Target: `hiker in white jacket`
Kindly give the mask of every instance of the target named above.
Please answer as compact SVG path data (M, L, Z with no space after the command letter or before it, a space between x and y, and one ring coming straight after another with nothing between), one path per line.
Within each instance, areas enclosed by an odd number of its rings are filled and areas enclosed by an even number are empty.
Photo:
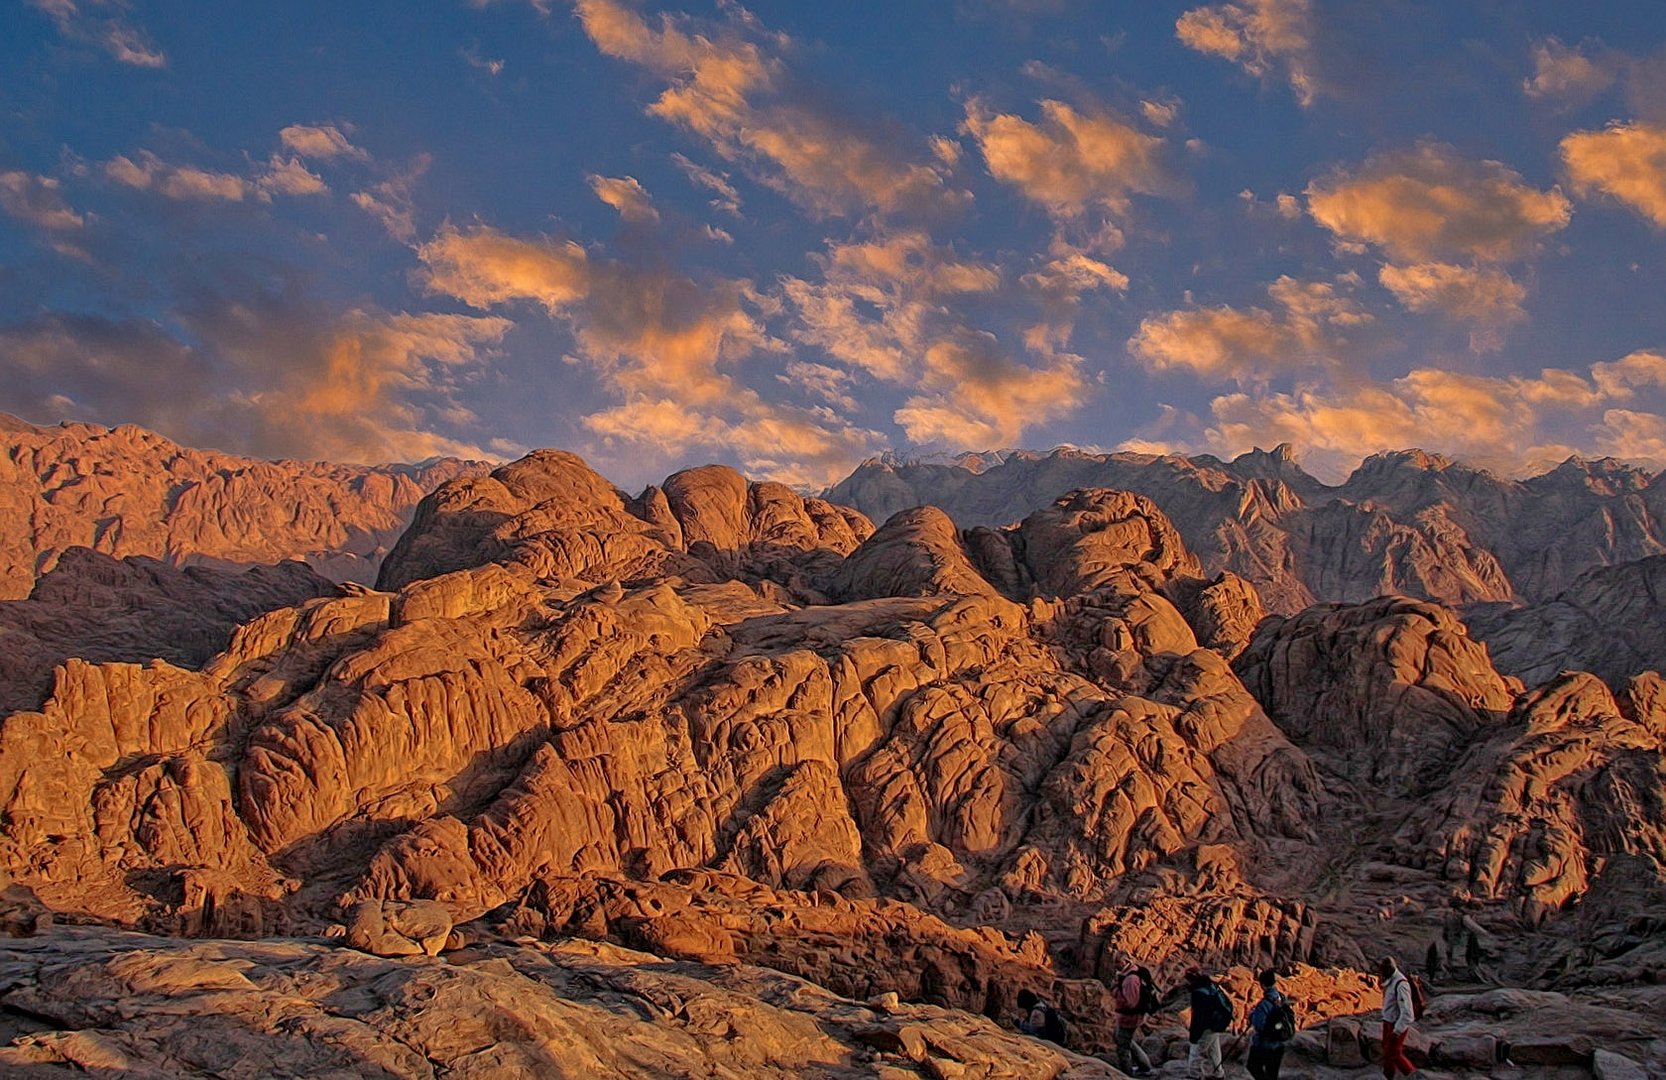
M1413 995L1409 981L1401 971L1393 957L1384 957L1379 964L1379 974L1383 983L1383 999L1382 1010L1383 1074L1386 1080L1393 1080L1398 1075L1412 1075L1416 1070L1405 1054L1404 1048L1414 1017Z

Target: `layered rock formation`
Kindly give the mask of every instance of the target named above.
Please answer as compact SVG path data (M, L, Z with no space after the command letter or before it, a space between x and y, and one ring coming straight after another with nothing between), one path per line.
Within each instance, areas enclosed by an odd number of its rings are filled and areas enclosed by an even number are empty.
M936 505L963 526L1001 525L1021 518L1075 487L1108 487L1138 492L1156 501L1211 573L1229 570L1254 583L1268 609L1288 616L1316 602L1354 602L1396 593L1451 605L1548 601L1585 571L1666 552L1666 481L1615 461L1571 459L1547 475L1512 481L1421 451L1384 452L1365 461L1341 486L1327 486L1303 471L1283 445L1270 452L1254 451L1227 462L1206 455L1193 458L1125 453L1097 455L1065 448L1045 454L1020 451L971 456L955 463L870 460L826 494L879 519L916 505Z
M420 465L357 466L295 461L268 462L183 447L132 424L111 429L79 422L43 428L0 414L0 522L0 599L27 598L38 576L52 569L66 551L82 546L118 558L135 555L156 558L172 566L204 565L233 568L301 559L331 580L373 582L383 557L403 531L418 500L448 479L486 472L484 464L444 458Z
M1117 950L1142 957L1167 981L1191 964L1259 966L1361 966L1381 951L1453 953L1452 934L1483 937L1488 966L1513 978L1568 979L1600 950L1606 982L1666 976L1633 905L1666 892L1666 698L1658 679L1639 679L1618 697L1589 675L1532 688L1501 674L1451 611L1427 602L1391 597L1258 621L1261 599L1245 577L1205 567L1153 499L1123 490L1072 490L1008 527L963 529L933 508L900 512L876 531L861 515L714 467L686 471L630 499L571 455L543 450L485 476L453 479L425 500L381 571L379 587L307 600L251 619L203 666L67 661L44 705L0 724L0 861L62 918L222 936L331 931L366 949L415 955L454 945L449 926L534 940L577 934L698 961L761 964L858 996L895 993L1005 1019L1024 984L1070 1005L1085 1047L1105 1046L1103 980ZM1311 975L1324 1017L1365 1008L1355 975Z
M71 548L38 580L26 601L0 601L0 713L39 707L51 688L53 669L72 657L94 662L146 662L155 657L183 667L197 667L226 648L236 627L266 612L336 593L336 585L298 560L232 572L203 566L179 568L139 555L119 560L84 548Z
M1463 613L1473 635L1485 641L1498 669L1533 685L1545 683L1567 670L1590 671L1617 687L1641 672L1666 670L1666 557L1655 556L1586 571L1553 599L1529 606L1476 605Z
M0 1072L17 1080L43 1080L71 1075L117 1075L145 1080L185 1075L346 1077L427 1080L437 1077L572 1077L659 1080L666 1077L829 1077L1087 1080L1119 1076L1105 1064L1005 1030L983 1017L916 1004L879 1009L851 1002L792 976L757 967L668 963L653 955L581 942L484 948L442 960L388 960L302 941L188 942L93 930L58 930L36 938L0 942L0 1041Z

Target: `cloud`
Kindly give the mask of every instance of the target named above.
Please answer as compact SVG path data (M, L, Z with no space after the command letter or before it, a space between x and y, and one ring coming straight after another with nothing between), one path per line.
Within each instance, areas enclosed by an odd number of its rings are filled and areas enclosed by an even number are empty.
M1183 369L1208 379L1229 379L1245 384L1279 373L1334 365L1344 356L1349 343L1344 332L1370 322L1372 317L1351 300L1338 295L1334 285L1322 282L1302 282L1284 275L1267 288L1276 308L1222 306L1180 310L1144 319L1128 343L1129 352L1156 371Z
M1539 471L1575 452L1612 454L1655 467L1666 466L1666 428L1657 412L1619 406L1634 403L1640 392L1651 391L1656 403L1666 382L1666 358L1654 353L1635 353L1617 362L1595 364L1586 372L1547 368L1535 375L1486 376L1420 367L1386 384L1371 382L1338 389L1307 388L1290 394L1254 395L1238 392L1213 399L1213 425L1204 433L1204 443L1217 453L1234 454L1250 448L1288 441L1298 447L1309 470L1338 479L1365 457L1387 448L1415 447L1446 453L1514 476Z
M327 194L329 189L320 176L311 172L298 158L292 157L286 159L274 154L255 181L257 189L266 195L305 196Z
M1618 75L1617 65L1612 58L1603 55L1591 56L1585 50L1596 46L1567 46L1553 35L1538 43L1533 50L1534 72L1523 83L1523 91L1530 98L1555 101L1566 109L1586 104L1613 85Z
M909 397L890 416L911 441L974 449L1011 444L1026 430L1080 408L1091 389L1080 357L1062 350L1070 332L1069 322L1048 309L1087 290L1115 286L1117 271L1080 253L1057 252L1049 263L1014 287L996 266L961 256L917 230L883 231L866 240L829 244L820 282L788 277L780 286L792 318L789 333L799 345L818 350L830 362L797 369L796 378L827 400L854 398L846 389L868 379L909 390ZM978 325L978 316L989 309L1040 300L1043 308L1035 324L1010 343Z
M0 171L0 210L16 219L49 232L75 231L83 228L86 222L85 216L71 208L63 196L60 182L54 178L36 175L16 170Z
M738 7L726 23L695 28L688 17L663 13L653 24L616 0L574 0L583 29L603 53L643 68L668 84L647 112L706 140L719 155L754 170L762 180L815 213L830 215L869 210L888 212L955 205L964 197L947 189L945 169L936 161L922 160L902 147L903 139L862 129L853 120L795 82L781 60L770 52L790 46L790 38L764 31Z
M588 179L593 191L602 202L614 208L626 222L641 224L654 223L659 220L659 211L654 208L651 197L634 177L610 178L592 174Z
M630 395L676 393L686 401L711 403L733 393L733 384L718 366L772 344L750 309L756 299L747 283L724 279L700 282L668 270L594 258L572 241L546 239L524 240L482 226L464 232L448 227L417 249L425 268L424 284L432 291L447 294L480 309L535 302L572 329L584 354L616 390Z
M352 194L351 201L362 210L378 219L391 237L405 243L414 242L416 235L414 194L417 183L426 172L431 162L429 155L421 154L416 157L409 167Z
M703 166L678 153L672 153L672 161L696 184L714 193L716 197L708 201L711 207L731 216L739 217L741 213L741 201L738 191L729 181L726 175L718 173Z
M138 67L157 69L167 66L167 55L150 43L144 31L115 14L103 14L122 10L127 5L120 0L27 0L31 5L51 17L61 35L69 40L98 47L118 62Z
M1089 385L1081 370L1081 357L1061 353L1047 357L1039 367L1019 362L991 333L967 330L932 344L925 352L921 386L932 393L912 395L892 416L912 442L923 443L939 442L966 449L985 449L1013 444L1026 429L1068 413L1083 405Z
M578 353L619 401L582 418L583 426L602 440L603 452L631 450L631 461L640 467L643 449L673 462L696 446L733 454L748 471L793 483L825 485L877 448L881 439L825 405L805 406L767 400L734 378L733 365L755 354L779 352L781 347L764 329L762 313L774 305L745 282L721 278L698 280L662 266L634 264L597 255L570 241L550 238L525 239L482 226L464 230L447 227L418 248L426 287L481 309L537 304L573 333ZM779 384L805 389L835 405L855 404L839 392L840 376L834 370L790 362ZM901 259L896 272L920 276L954 274L943 267L908 266ZM856 264L885 263L883 250L847 255Z
M1560 151L1575 192L1583 197L1608 196L1637 211L1657 226L1666 228L1666 127L1642 123L1617 123L1599 131L1574 132L1561 140Z
M1126 274L1082 251L1069 250L1060 252L1040 269L1023 276L1023 282L1039 289L1076 300L1083 293L1099 289L1126 292L1130 283Z
M506 66L506 62L500 58L492 58L482 55L476 45L459 50L459 54L471 67L484 72L493 77L501 75Z
M296 154L308 158L326 160L345 157L362 161L369 160L369 153L353 144L337 125L312 125L294 124L280 130L280 139L283 146Z
M448 227L418 248L418 255L425 267L425 283L430 291L444 293L482 310L502 303L529 300L542 304L554 315L587 296L590 282L587 252L572 241L523 240L483 227L464 232Z
M750 391L742 391L724 412L693 406L670 398L642 398L585 416L583 424L610 446L650 447L668 459L675 459L695 448L714 448L734 453L746 472L807 489L825 487L846 475L854 463L876 452L884 444L880 434L853 426L830 411L767 403Z
M1242 3L1224 3L1187 10L1176 22L1176 36L1186 47L1230 61L1251 75L1265 79L1279 74L1287 81L1301 106L1311 106L1320 92L1319 82L1313 68L1312 15L1309 0L1246 0Z
M1040 102L1041 120L1036 124L1015 115L991 112L983 102L974 98L968 102L963 130L974 139L992 176L1059 217L1078 217L1092 207L1119 214L1126 210L1132 194L1171 194L1178 185L1163 161L1164 140L1143 133L1108 112L1085 114L1055 99Z
M296 158L283 159L275 154L266 165L256 167L251 177L165 162L151 151L139 151L136 161L122 154L104 163L103 170L107 178L125 186L180 201L270 202L273 195L300 196L325 194L329 190L320 177L312 173Z
M1506 273L1437 262L1425 262L1406 266L1384 265L1379 273L1379 280L1407 309L1418 312L1436 312L1464 322L1496 325L1524 319L1527 314L1522 306L1527 290Z
M1422 142L1412 150L1374 156L1355 171L1338 170L1306 188L1310 215L1342 241L1369 244L1382 248L1393 260L1407 263L1458 258L1498 261L1524 256L1544 237L1567 225L1572 208L1558 188L1541 192L1525 182L1519 174L1498 162L1464 160L1451 147Z
M152 321L65 315L48 316L0 329L0 406L39 419L80 418L108 424L137 422L188 443L259 455L358 461L415 460L440 454L483 456L478 448L435 432L439 422L465 419L452 396L453 373L475 366L511 326L505 319L433 314L388 314L364 310L333 314L289 300L259 296L235 301L216 297L179 316L195 343L190 345Z

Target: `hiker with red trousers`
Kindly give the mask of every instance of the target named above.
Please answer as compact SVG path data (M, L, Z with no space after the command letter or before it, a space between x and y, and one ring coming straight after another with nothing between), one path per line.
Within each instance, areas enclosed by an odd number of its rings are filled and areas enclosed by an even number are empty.
M1413 990L1410 982L1393 957L1384 957L1379 964L1378 972L1383 982L1382 1026L1383 1058L1383 1074L1386 1080L1392 1080L1399 1075L1411 1076L1417 1070L1405 1053L1405 1043L1415 1017Z

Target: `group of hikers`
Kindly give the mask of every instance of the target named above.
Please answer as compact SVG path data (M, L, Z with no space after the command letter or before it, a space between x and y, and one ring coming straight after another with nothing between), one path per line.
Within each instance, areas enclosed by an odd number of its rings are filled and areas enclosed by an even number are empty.
M1208 971L1196 966L1186 972L1184 982L1167 995L1160 995L1149 969L1124 956L1116 965L1111 991L1115 1012L1115 1051L1117 1068L1135 1077L1150 1076L1154 1065L1136 1037L1151 1015L1185 1003L1189 1009L1189 1068L1191 1077L1208 1080L1225 1077L1223 1039L1235 1027L1237 1011L1231 999ZM1262 994L1250 1010L1239 1039L1248 1034L1249 1044L1245 1066L1252 1080L1277 1080L1286 1048L1299 1030L1293 1002L1278 989L1278 972L1268 968L1257 976ZM1413 1021L1422 1014L1421 987L1401 971L1394 957L1383 957L1377 970L1382 983L1382 1070L1386 1080L1416 1072L1405 1053L1405 1043ZM1023 1032L1066 1046L1066 1022L1056 1007L1027 989L1020 991L1016 1000L1021 1012L1018 1025Z

